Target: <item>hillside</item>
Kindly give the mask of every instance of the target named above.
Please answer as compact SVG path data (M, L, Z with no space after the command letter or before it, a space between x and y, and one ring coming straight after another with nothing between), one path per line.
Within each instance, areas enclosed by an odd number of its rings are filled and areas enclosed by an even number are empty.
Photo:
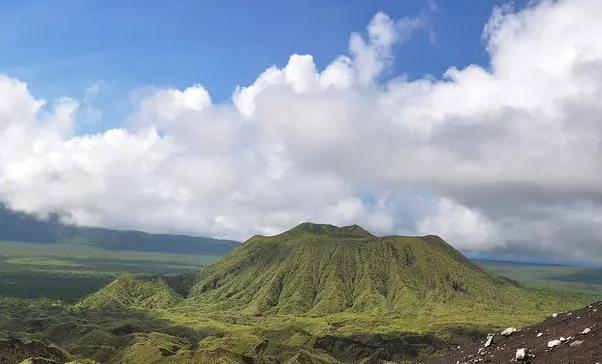
M423 328L440 324L472 322L466 312L484 313L479 321L488 325L494 325L498 316L504 316L513 311L518 319L527 322L534 311L559 303L553 298L544 299L514 282L491 273L475 265L437 236L412 237L396 236L377 237L358 226L337 227L330 225L304 223L286 232L273 236L254 236L213 265L201 269L195 274L149 281L149 277L129 278L123 282L117 281L86 298L82 303L83 307L115 307L138 308L147 306L138 304L158 292L168 296L182 296L182 302L172 308L179 312L234 312L252 317L270 315L300 315L312 317L346 314L356 318L371 315L382 317L404 318L404 322ZM143 290L128 289L138 279ZM419 318L422 313L429 315L427 320Z
M421 305L425 302L440 302L469 301L475 303L492 303L511 302L519 289L511 282L477 267L440 238L435 236L413 237L392 236L376 237L358 226L340 227L306 223L273 237L257 236L253 237L215 264L201 271L198 282L190 289L189 300L228 309L239 309L249 314L303 314L320 315L348 311L356 312L377 311L382 313L403 312L410 306Z
M117 309L126 307L149 308L160 308L173 306L181 302L183 298L169 286L167 278L156 276L140 276L136 277L131 274L124 274L116 279L101 290L88 298L84 298L77 306L90 309Z
M88 244L102 249L114 251L139 251L203 255L224 255L240 244L231 240L222 240L198 236L166 234L151 234L139 231L130 231L76 226L63 224L57 216L51 216L47 219L40 219L34 216L13 211L0 204L0 241L5 241L35 243L61 243Z

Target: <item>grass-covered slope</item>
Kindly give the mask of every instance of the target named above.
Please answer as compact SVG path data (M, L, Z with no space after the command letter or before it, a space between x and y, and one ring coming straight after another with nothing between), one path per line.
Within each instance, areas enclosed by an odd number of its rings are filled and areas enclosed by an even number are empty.
M359 312L402 313L412 306L422 305L426 302L451 302L470 301L476 303L496 303L511 302L521 290L508 281L479 268L438 237L434 236L416 237L375 237L358 226L340 227L304 223L284 233L271 237L255 236L233 251L217 263L201 271L199 280L190 291L189 300L226 309L237 309L249 314L307 314L316 315L331 314L345 311Z
M137 276L130 274L126 274L119 277L109 284L97 292L87 297L77 304L77 307L89 309L121 309L130 307L151 309L156 308L162 308L174 306L182 301L182 296L170 287L166 278L155 276Z

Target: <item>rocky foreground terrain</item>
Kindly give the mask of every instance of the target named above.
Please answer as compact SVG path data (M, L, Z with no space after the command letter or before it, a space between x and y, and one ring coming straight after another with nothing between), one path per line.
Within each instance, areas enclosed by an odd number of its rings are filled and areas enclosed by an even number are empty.
M509 326L505 331L490 334L480 342L463 347L459 347L441 357L430 360L427 364L509 363L513 362L538 364L553 364L557 363L568 364L602 364L602 300L576 311L555 314L541 323L526 327L518 330Z

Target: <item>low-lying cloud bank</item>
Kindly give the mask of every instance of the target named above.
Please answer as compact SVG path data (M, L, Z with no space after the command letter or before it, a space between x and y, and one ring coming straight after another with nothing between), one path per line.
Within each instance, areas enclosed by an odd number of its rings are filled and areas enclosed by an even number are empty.
M285 68L267 68L253 84L235 89L231 104L215 104L201 84L184 89L157 89L138 103L125 128L89 135L74 135L79 103L67 97L50 106L32 97L24 83L0 74L0 199L14 209L40 214L62 211L72 223L180 232L243 239L254 233L274 233L306 220L339 224L358 223L377 233L440 234L464 251L500 254L515 254L602 262L602 21L602 2L595 0L542 1L516 13L507 7L495 10L482 35L490 58L490 67L450 68L441 79L407 80L404 76L386 77L392 58L391 48L426 26L423 17L394 20L378 12L363 34L351 34L349 54L340 56L324 69L318 71L311 55L292 55Z

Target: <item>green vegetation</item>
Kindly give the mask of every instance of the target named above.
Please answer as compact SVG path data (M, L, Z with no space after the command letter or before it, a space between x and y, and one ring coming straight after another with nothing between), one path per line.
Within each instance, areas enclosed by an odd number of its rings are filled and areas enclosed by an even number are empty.
M444 303L452 305L477 304L495 304L513 305L517 296L527 294L510 282L481 269L462 256L438 237L394 237L376 238L358 227L350 227L353 231L349 233L333 227L304 224L296 228L274 237L255 236L215 264L201 271L198 282L190 290L190 304L201 304L221 309L235 309L250 315L267 314L306 314L317 316L347 312L372 313L382 315L406 315L430 303Z
M0 296L13 296L27 298L41 298L45 297L73 302L105 285L122 273L142 273L171 275L193 271L216 260L240 244L232 241L180 235L150 234L141 232L79 227L62 224L56 216L43 220L27 214L12 212L0 204Z
M112 251L86 245L57 244L47 243L28 243L0 241L0 256L4 258L4 264L10 264L14 266L45 266L51 268L61 269L66 268L64 262L74 271L96 271L103 272L110 271L125 272L130 271L131 267L138 266L139 272L147 272L162 273L162 269L167 273L175 271L189 271L217 260L221 256L205 255L193 255L153 252L125 251Z
M76 306L91 309L109 309L138 308L168 308L181 303L183 297L170 287L166 278L159 276L141 276L137 277L131 274L126 274L119 277L98 292L86 298Z
M507 277L539 291L553 294L565 302L572 302L582 305L598 300L602 300L602 269L564 265L540 264L509 262L485 260L478 260L477 264L497 274Z
M339 228L329 225L304 224L274 237L255 236L212 265L179 275L125 274L73 305L46 299L30 300L0 297L0 340L6 340L15 361L43 355L55 361L90 360L106 363L285 363L409 362L422 359L459 343L483 337L486 332L508 326L521 326L538 321L553 312L575 307L579 300L558 298L551 289L526 289L520 284L492 273L471 262L438 237L376 237L357 226ZM3 263L14 266L25 265L41 270L53 267L83 273L88 265L83 258L44 254L34 259L12 254ZM161 255L155 262L157 266L187 264ZM135 263L130 257L113 263L126 265ZM100 277L98 267L89 270ZM0 355L5 351L0 341Z
M0 242L0 296L13 296L25 298L39 298L46 297L73 302L105 285L121 273L142 273L171 275L191 272L220 258L215 256L190 255L149 252L110 251L87 245L39 243Z

